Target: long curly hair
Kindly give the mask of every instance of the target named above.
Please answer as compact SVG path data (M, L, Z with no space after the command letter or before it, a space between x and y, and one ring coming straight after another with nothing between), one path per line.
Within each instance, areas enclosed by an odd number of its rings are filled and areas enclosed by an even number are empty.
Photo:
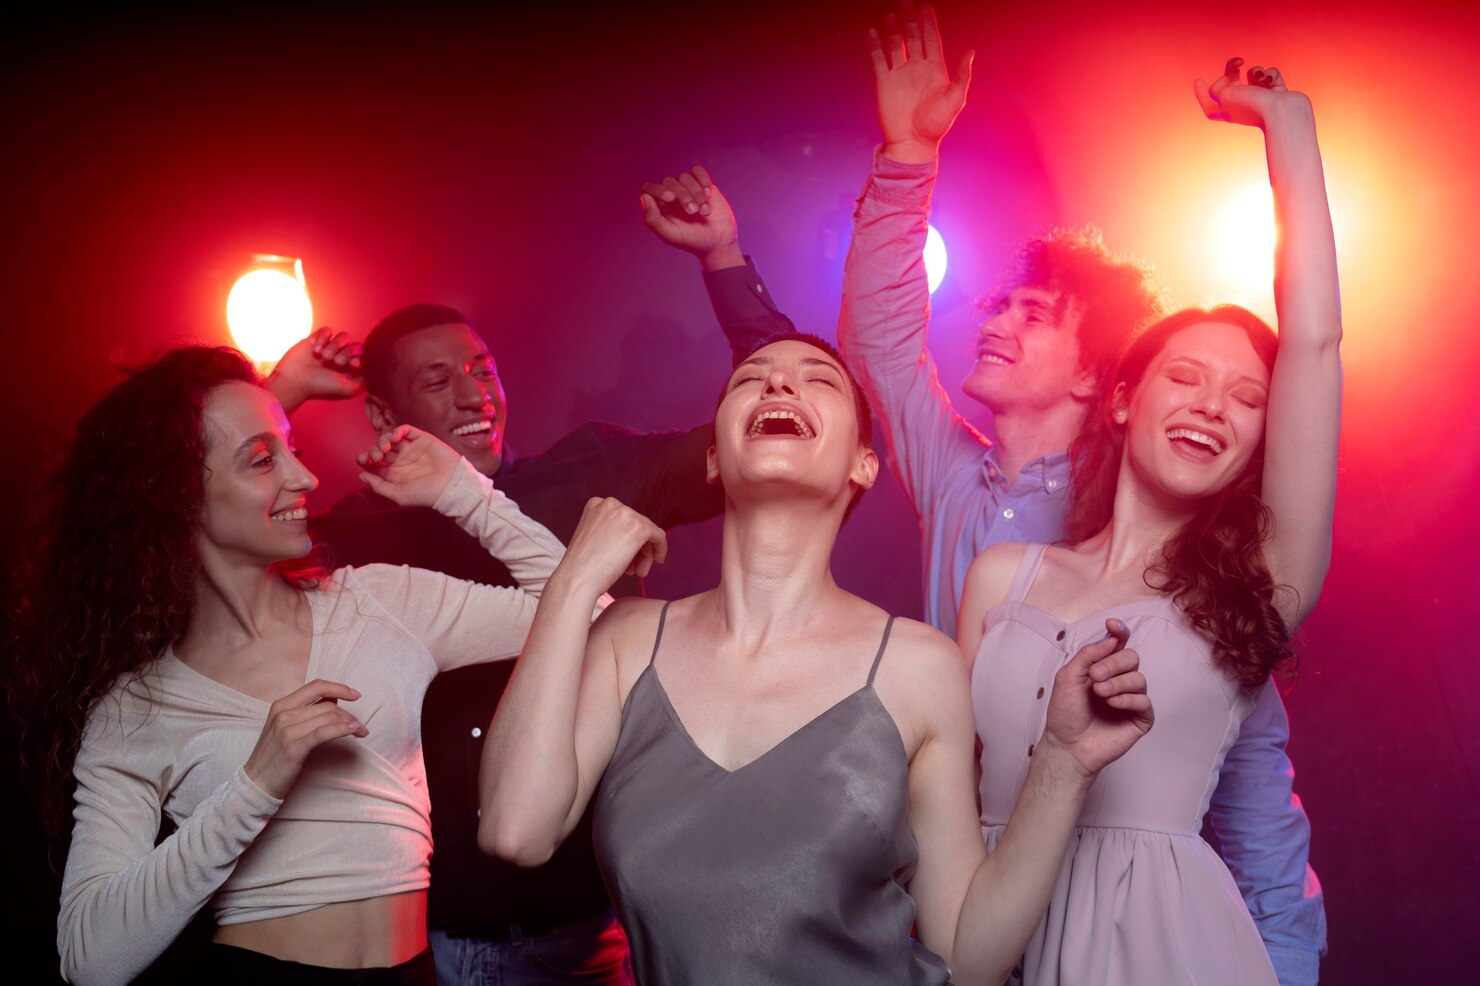
M20 570L12 605L14 667L5 684L21 730L22 763L38 784L43 825L55 842L69 829L72 767L87 719L99 699L123 676L141 672L184 632L192 616L200 560L196 543L205 501L203 408L211 390L232 380L261 385L253 363L230 348L186 347L169 351L146 367L135 369L81 418L69 451L47 486L36 556ZM314 561L305 558L282 570L286 579L302 589L319 583L322 572Z
M1194 626L1214 643L1215 660L1227 676L1249 687L1261 686L1275 670L1294 672L1294 654L1289 645L1290 632L1274 604L1275 584L1262 553L1274 519L1261 498L1264 460L1263 438L1245 468L1223 489L1208 497L1195 514L1164 545L1161 559L1146 570L1147 586L1172 596ZM1152 361L1178 332L1193 325L1214 322L1243 329L1260 359L1272 370L1278 343L1274 331L1256 315L1234 304L1207 309L1187 309L1168 316L1146 330L1129 345L1113 369L1098 408L1090 413L1070 449L1073 491L1066 540L1076 544L1093 536L1110 523L1125 440L1125 428L1114 421L1115 392L1122 383L1129 394L1140 383Z

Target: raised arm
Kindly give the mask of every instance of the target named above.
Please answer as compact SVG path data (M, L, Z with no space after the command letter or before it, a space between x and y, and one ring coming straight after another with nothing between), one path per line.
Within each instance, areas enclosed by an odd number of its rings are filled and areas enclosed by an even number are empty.
M265 387L276 397L289 416L304 403L312 399L342 400L363 392L364 384L360 366L362 344L350 341L345 332L335 333L331 328L321 327L291 347L278 362L264 382Z
M1112 635L1082 649L1056 676L1045 731L1034 751L1027 779L998 848L986 855L972 802L971 764L974 732L968 691L957 656L949 653L940 664L943 681L931 689L931 728L911 764L911 820L922 855L909 889L918 903L917 926L923 943L948 959L956 983L1002 983L1042 918L1086 792L1099 772L1151 728L1152 710L1135 651L1125 649L1126 627L1113 620Z
M698 257L713 309L732 350L732 362L739 364L760 341L782 332L794 331L794 324L777 307L750 258L739 249L737 222L730 204L702 166L695 163L687 172L643 185L641 197L645 223L662 242Z
M589 615L598 597L623 573L642 576L666 555L666 537L661 529L614 499L591 499L561 564L549 582L523 652L490 727L481 762L479 846L486 852L529 867L545 862L580 819L612 755L620 731L621 709L617 656L628 614L645 606L641 602L613 605L592 627Z
M1194 88L1208 118L1262 128L1264 133L1279 236L1275 257L1275 297L1278 315L1279 347L1271 382L1267 414L1263 498L1274 514L1274 526L1264 551L1276 583L1293 588L1276 599L1282 614L1292 631L1308 615L1317 601L1330 560L1340 414L1341 376L1339 348L1342 334L1335 246L1312 107L1307 95L1288 90L1278 69L1250 68L1247 83L1240 80L1241 59L1230 59L1225 73L1209 87L1199 79Z
M902 11L903 24L891 17L884 40L873 30L869 36L883 141L855 213L853 237L845 267L838 335L840 348L851 369L861 377L886 431L895 471L922 518L932 510L940 479L952 469L979 462L986 441L954 410L926 345L929 299L923 255L938 145L964 104L973 53L964 55L953 80L947 70L934 13L927 5L917 19L907 7Z

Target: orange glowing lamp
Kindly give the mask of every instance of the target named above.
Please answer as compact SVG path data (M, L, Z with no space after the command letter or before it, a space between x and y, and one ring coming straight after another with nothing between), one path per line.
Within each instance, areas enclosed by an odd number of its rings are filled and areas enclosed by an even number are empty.
M238 348L265 370L280 359L287 349L307 335L312 327L313 311L306 287L301 259L258 254L252 269L243 274L234 284L227 298L226 315L229 329Z
M1212 226L1209 246L1214 270L1218 272L1221 289L1240 298L1264 298L1270 294L1273 277L1273 260L1277 237L1272 192L1267 182L1255 182L1230 197Z

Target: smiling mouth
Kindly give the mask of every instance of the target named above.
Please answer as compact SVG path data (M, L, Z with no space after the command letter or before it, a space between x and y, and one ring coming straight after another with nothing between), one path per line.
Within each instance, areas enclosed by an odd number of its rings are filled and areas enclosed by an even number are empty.
M306 507L299 507L277 512L270 515L271 519L275 521L289 522L306 521L308 517L308 512Z
M746 437L753 438L778 436L783 437L810 439L815 436L811 428L802 417L795 412L783 410L762 411L754 420Z
M1212 436L1202 432L1186 428L1173 428L1166 432L1167 438L1176 445L1193 454L1210 458L1218 456L1225 451L1224 443Z
M493 427L493 422L489 419L482 419L482 420L459 426L453 429L451 433L456 436L461 437L466 437L482 433L492 432Z
M977 362L1003 366L1013 366L1015 361L994 352L988 351L978 351L977 356Z

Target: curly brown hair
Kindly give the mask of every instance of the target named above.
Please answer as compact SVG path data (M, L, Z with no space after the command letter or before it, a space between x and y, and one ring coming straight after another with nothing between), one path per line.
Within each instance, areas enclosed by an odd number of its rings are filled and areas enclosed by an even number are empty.
M1227 676L1250 688L1262 685L1274 670L1294 672L1294 654L1289 645L1290 632L1274 604L1276 586L1262 553L1272 525L1272 514L1260 497L1265 452L1262 439L1252 458L1230 484L1204 501L1196 512L1164 545L1161 559L1145 572L1147 586L1172 596L1194 627L1213 642L1216 661ZM1101 531L1111 518L1125 439L1124 428L1113 420L1116 389L1122 384L1132 392L1172 336L1193 325L1214 322L1242 328L1265 366L1272 369L1278 343L1274 332L1256 315L1236 305L1222 305L1209 309L1188 309L1169 316L1147 329L1128 346L1111 373L1098 410L1090 413L1070 449L1073 491L1066 540L1077 544Z
M5 684L21 730L22 763L37 782L43 825L56 842L68 831L71 773L84 727L96 703L121 676L138 674L185 630L192 615L200 562L196 542L205 500L203 408L209 393L224 382L261 383L255 368L241 353L225 347L184 347L169 351L145 367L134 369L81 418L69 450L46 489L36 556L20 570L12 605L14 667ZM282 574L300 589L317 585L323 572L313 560L298 560Z
M1011 266L982 307L991 314L1005 305L1012 290L1026 286L1057 292L1060 318L1071 304L1079 306L1080 318L1077 334L1081 367L1095 371L1097 385L1102 389L1119 354L1134 333L1166 311L1162 292L1153 282L1151 269L1139 261L1110 252L1098 228L1087 226L1075 228L1056 227L1027 241L1018 251Z

